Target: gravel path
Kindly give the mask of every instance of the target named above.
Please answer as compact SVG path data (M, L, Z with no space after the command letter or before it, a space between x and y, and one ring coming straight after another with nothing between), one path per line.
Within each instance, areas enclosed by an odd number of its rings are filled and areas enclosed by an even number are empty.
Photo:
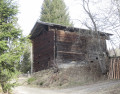
M14 94L66 94L64 93L60 93L59 91L55 90L46 89L40 88L36 88L23 86L18 86L20 87L16 87L14 90Z
M117 81L111 81L103 82L95 84L82 86L72 88L64 89L57 90L53 89L46 89L40 88L36 88L25 86L20 86L15 88L14 90L14 94L105 94L106 90L108 90L109 92L110 88L112 88L114 86L119 84L120 86L120 81L119 80Z

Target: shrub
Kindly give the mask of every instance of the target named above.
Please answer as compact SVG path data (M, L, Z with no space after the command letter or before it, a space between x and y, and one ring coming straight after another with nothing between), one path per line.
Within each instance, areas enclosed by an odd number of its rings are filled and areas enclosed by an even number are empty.
M2 86L2 91L5 93L9 92L9 94L10 94L11 90L12 92L11 88L16 86L16 83L3 83Z
M40 82L40 86L42 86L44 82Z
M27 82L29 84L30 84L34 81L36 80L34 79L36 78L32 77L28 79Z

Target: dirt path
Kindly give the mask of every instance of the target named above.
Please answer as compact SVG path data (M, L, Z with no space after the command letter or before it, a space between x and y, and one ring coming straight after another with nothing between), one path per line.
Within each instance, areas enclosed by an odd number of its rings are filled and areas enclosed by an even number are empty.
M108 92L114 87L118 85L120 85L120 81L109 81L107 82L103 82L95 84L82 86L77 87L73 88L66 89L62 90L67 93L65 94L69 93L70 94L109 94L106 92Z
M71 88L65 89L56 90L54 89L50 89L36 88L24 86L20 86L15 88L14 90L14 94L109 94L106 92L110 91L111 88L117 85L120 85L120 81L107 81L109 82L104 82L91 85L88 85Z
M16 87L14 91L14 94L66 94L64 93L59 93L59 91L51 90L47 89L35 88L23 86L18 86L20 87Z

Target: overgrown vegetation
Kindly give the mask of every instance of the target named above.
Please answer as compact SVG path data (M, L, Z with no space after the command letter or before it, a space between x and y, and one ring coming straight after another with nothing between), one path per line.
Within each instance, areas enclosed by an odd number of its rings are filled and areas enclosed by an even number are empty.
M29 84L30 84L34 81L36 80L34 79L36 78L32 77L28 79L27 82Z
M17 68L21 71L20 72L24 73L28 73L29 72L30 74L31 64L31 60L30 56L31 48L31 44L29 39L26 39L25 43L24 44L23 55L21 56L22 58L20 65L19 63L19 68Z
M55 74L53 69L49 69L40 71L33 74L33 77L36 79L30 84L35 85L42 87L47 87L62 88L76 86L87 84L94 83L102 80L106 80L107 79L106 75L104 75L102 74L100 69L95 65L89 65L91 66L87 65L89 66L77 66L71 67L67 69L60 69L60 71L56 73Z

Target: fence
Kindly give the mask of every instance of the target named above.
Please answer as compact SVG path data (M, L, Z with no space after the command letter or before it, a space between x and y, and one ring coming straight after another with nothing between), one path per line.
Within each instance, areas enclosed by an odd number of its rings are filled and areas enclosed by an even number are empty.
M110 63L108 77L108 79L120 79L120 57L115 57L117 58L111 58Z

